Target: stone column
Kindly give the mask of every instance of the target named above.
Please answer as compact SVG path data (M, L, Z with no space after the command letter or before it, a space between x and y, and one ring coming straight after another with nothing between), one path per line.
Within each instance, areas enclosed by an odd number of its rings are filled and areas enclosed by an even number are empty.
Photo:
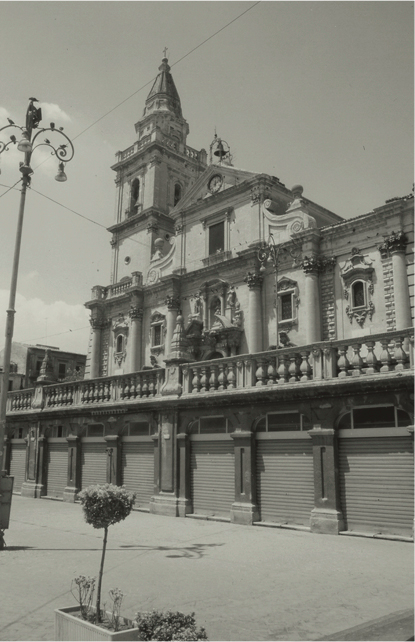
M131 372L136 372L140 370L142 366L142 331L143 309L136 307L131 307L129 311L129 315L131 319L131 328L130 345L129 349L131 353L130 364L130 368Z
M406 328L411 327L412 323L409 294L409 290L405 252L407 238L403 231L397 233L393 233L386 239L385 244L392 258L394 295L396 329L399 330Z
M261 309L261 287L263 278L261 274L248 272L244 280L248 285L249 290L248 303L248 316L247 325L249 341L249 353L253 354L263 350L262 316Z
M192 512L191 490L190 477L190 448L189 435L186 433L179 433L177 436L177 449L178 485L178 516L183 517Z
M165 356L169 355L171 351L171 344L176 324L176 320L180 303L180 299L174 296L168 295L165 302L167 306L166 325L165 348Z
M315 427L307 433L312 437L313 447L314 479L314 488L315 506L311 513L310 526L313 532L329 534L337 534L344 529L343 515L340 508L338 470L337 440L334 429Z
M255 453L254 446L254 433L244 430L234 432L230 435L234 441L235 469L235 500L231 508L231 522L242 524L251 524L255 521L259 521L259 513L256 501Z
M321 341L321 317L320 304L319 281L319 276L320 264L318 258L314 257L309 258L307 256L302 263L303 270L305 273L305 309L306 331L306 343L308 344Z
M70 435L66 438L68 443L68 456L67 479L67 484L64 490L63 496L63 500L67 502L75 502L78 493L81 489L81 441L79 436L75 435Z
M90 322L92 329L91 359L90 368L90 379L98 378L100 374L101 341L102 328L103 326L102 319L98 317L91 317Z
M106 454L107 452L107 458L106 481L111 484L117 485L121 485L122 481L121 480L121 443L118 435L108 435L104 437L107 444Z

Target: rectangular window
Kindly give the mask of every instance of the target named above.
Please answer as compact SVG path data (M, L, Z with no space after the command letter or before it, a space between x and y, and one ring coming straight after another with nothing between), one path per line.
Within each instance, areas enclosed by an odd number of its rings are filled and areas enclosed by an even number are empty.
M128 432L129 436L145 436L149 435L150 431L150 424L147 422L131 422L129 426L129 430Z
M295 412L291 413L287 413L269 414L267 418L268 420L268 431L297 431L301 430L301 417L300 413Z
M101 424L92 424L88 426L88 437L99 437L104 435L104 426Z
M37 375L39 375L41 368L42 364L42 360L37 360L36 365L36 370L35 370Z
M153 346L157 346L161 345L161 325L157 325L153 326Z
M217 254L225 251L224 242L224 222L222 222L209 226L209 256L212 255Z
M227 421L225 417L219 416L214 417L204 417L200 418L199 422L200 430L199 429L200 434L226 433Z
M286 320L291 319L293 318L292 305L292 295L290 294L285 294L280 297L281 303L281 320Z
M392 407L376 407L356 409L353 410L353 425L354 429L371 428L384 428L395 427L395 409Z
M59 363L58 370L58 377L60 378L64 378L66 375L66 364L64 363Z

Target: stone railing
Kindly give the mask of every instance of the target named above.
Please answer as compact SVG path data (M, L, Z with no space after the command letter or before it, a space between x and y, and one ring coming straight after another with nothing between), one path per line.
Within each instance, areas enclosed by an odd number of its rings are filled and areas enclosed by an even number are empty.
M72 382L43 386L38 386L39 394L34 395L34 390L28 390L9 393L8 398L8 412L23 411L33 409L45 410L49 409L111 403L117 403L129 400L151 398L160 395L162 386L164 382L164 369L157 368L124 375Z
M306 384L313 381L362 377L392 373L398 373L413 367L413 329L408 329L346 340L321 342L310 345L280 349L253 354L186 364L181 366L183 394L213 393L219 391L289 384Z
M22 411L31 409L32 401L34 393L34 389L27 389L23 390L15 391L8 393L8 399L7 410L14 411Z
M111 285L107 287L107 298L112 298L118 296L122 294L129 289L132 285L132 278L128 278L121 282Z
M151 136L149 135L136 142L125 150L116 152L117 163L127 159L135 154L148 144L151 140Z
M189 158L194 160L198 160L199 158L199 152L196 150L188 146L185 146L185 155Z

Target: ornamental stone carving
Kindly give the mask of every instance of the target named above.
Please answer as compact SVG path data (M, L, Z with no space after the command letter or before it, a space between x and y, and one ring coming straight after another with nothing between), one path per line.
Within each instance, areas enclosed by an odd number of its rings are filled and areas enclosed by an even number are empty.
M107 325L108 321L107 319L100 315L96 316L90 317L89 321L91 326L94 331L97 330L102 329Z
M331 257L321 256L309 257L305 256L301 262L301 266L306 274L318 274L324 272L328 268L333 269L336 264L336 257Z
M143 309L135 306L132 306L129 310L128 314L131 320L132 319L142 319L143 317Z
M180 298L172 295L167 295L165 301L165 305L167 306L168 310L176 310L180 308Z
M247 284L250 290L251 289L261 287L263 281L263 277L261 274L248 272L244 279L244 280Z
M396 233L393 231L384 241L378 248L381 254L382 258L387 258L391 254L396 253L400 253L405 252L405 248L408 240L406 235L402 229Z

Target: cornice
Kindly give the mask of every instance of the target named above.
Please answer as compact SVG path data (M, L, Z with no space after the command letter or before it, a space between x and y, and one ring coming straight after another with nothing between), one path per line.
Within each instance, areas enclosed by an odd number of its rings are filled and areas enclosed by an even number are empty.
M153 207L145 209L140 213L126 219L107 228L107 231L111 233L118 233L123 232L133 227L139 227L140 223L149 221L147 220L152 217L157 219L159 223L163 223L167 226L170 226L173 230L174 221L172 217ZM145 230L145 225L141 228Z

